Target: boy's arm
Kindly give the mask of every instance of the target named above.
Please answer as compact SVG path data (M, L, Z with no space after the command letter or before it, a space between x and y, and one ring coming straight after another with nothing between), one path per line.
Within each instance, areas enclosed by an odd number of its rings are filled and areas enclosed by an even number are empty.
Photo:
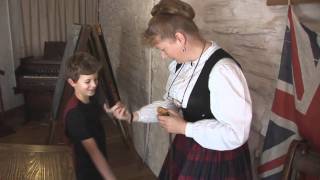
M91 159L100 173L103 177L105 179L110 180L114 180L116 179L110 167L102 153L98 148L94 138L89 138L81 141L84 147L88 153L91 158Z

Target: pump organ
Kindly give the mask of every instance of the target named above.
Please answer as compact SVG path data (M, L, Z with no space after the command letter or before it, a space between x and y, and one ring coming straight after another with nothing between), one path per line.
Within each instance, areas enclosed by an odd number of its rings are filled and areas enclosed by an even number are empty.
M33 56L22 58L20 60L20 66L16 70L16 78L17 86L15 89L17 93L24 93L25 104L26 120L36 119L34 120L40 119L47 115L51 111L52 99L58 77L65 46L65 42L47 41L49 42L45 42L44 52L44 56L38 57L31 57Z

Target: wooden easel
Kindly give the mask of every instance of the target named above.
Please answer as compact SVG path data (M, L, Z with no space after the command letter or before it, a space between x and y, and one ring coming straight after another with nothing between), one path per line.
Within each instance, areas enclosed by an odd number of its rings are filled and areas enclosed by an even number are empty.
M100 25L73 25L73 29L72 34L69 35L66 46L63 58L60 67L59 77L56 86L53 99L52 110L52 122L50 134L49 139L49 145L53 142L56 130L56 123L62 120L63 110L67 100L72 95L72 90L64 78L65 66L66 60L76 52L81 51L88 52L102 62L103 68L99 75L99 84L97 92L101 104L106 103L111 107L118 101L120 100L119 92L118 91L115 80L112 70L110 61ZM129 147L129 136L126 130L120 121L113 119L113 121L116 125L118 129L121 133L124 143Z
M267 0L267 4L268 6L281 5L287 5L289 4L289 0L271 0ZM290 4L299 4L314 3L320 3L320 0L290 0L291 1Z

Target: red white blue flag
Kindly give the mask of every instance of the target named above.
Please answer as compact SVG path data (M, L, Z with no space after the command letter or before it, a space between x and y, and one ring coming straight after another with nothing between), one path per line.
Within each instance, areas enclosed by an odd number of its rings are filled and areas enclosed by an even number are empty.
M305 139L309 141L316 150L320 151L320 66L318 65L320 54L320 38L318 34L309 29L301 23L298 20L290 6L288 12L288 24L286 28L278 80L273 103L272 110L261 157L261 164L258 168L258 172L262 180L280 180L282 175L283 167L289 146L293 139Z

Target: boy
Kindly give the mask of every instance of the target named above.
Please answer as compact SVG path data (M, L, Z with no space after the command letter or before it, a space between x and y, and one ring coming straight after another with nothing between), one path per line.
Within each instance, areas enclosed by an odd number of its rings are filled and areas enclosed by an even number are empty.
M112 180L116 179L110 168L106 158L106 152L105 133L100 119L101 108L93 97L95 94L98 82L98 73L102 66L98 60L89 54L84 52L74 53L74 55L68 59L66 66L66 75L67 81L74 89L74 94L68 102L64 113L65 127L65 133L73 146L76 174L77 180L92 180L105 179Z

